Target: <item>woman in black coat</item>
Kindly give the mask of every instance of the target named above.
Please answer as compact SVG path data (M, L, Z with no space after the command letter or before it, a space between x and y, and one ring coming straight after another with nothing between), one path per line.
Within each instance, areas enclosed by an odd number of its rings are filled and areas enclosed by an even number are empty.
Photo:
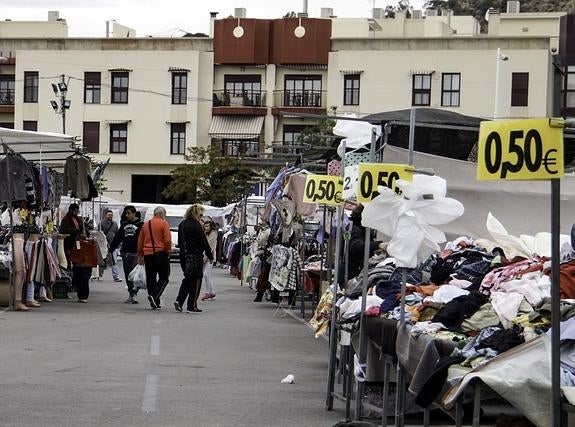
M173 305L177 311L181 312L184 303L187 298L187 313L201 312L197 305L197 301L199 296L202 282L204 258L204 252L210 263L213 262L213 255L201 223L201 219L204 209L202 205L194 204L185 213L184 220L180 224L178 228L178 245L180 249L180 262L184 275L177 298Z

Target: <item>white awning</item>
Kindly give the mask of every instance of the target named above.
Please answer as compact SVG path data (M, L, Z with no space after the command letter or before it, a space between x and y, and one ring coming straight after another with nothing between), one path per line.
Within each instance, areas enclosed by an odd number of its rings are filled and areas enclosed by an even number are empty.
M263 116L249 116L227 115L217 115L212 117L209 134L212 138L221 139L251 139L258 138L261 133L265 117Z
M69 156L74 153L77 146L78 139L72 136L55 133L38 132L9 129L0 127L0 155L4 154L3 146L10 150L21 155L27 160L33 162L37 162L44 161L52 163L65 160Z
M428 69L413 69L409 71L411 75L430 75L436 72L434 71L436 70Z
M340 73L344 75L358 75L363 73L365 71L363 70L340 70Z

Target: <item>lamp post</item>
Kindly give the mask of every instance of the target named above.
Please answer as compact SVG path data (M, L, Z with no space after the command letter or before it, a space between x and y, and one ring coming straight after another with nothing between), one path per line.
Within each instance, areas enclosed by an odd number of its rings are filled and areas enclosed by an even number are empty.
M61 114L62 118L62 133L66 134L66 110L70 108L71 104L70 100L66 99L68 89L64 73L59 77L61 78L59 84L52 83L52 87L54 94L58 99L57 101L51 99L50 103L56 114Z
M501 48L497 48L496 64L495 83L494 107L493 114L493 118L497 120L499 113L498 108L499 94L500 72L500 61L507 61L509 58L501 52Z

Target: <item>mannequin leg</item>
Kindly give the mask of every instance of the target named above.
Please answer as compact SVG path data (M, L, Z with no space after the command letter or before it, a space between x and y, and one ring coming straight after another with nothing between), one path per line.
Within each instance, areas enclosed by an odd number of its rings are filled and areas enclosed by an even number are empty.
M20 311L27 311L28 309L22 301L23 299L23 287L25 279L24 254L24 234L20 233L16 233L13 235L14 245L13 264L14 270L13 276L15 293L14 297L15 301L14 309Z

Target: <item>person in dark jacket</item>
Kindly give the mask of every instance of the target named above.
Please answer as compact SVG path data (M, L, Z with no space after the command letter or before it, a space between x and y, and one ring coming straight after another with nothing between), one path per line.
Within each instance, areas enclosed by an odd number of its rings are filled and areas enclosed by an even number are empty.
M352 212L350 216L350 220L353 224L350 238L348 251L349 255L348 278L352 278L358 276L363 269L364 261L365 235L365 227L361 224L362 214L364 207L363 205L358 205ZM369 242L369 257L373 256L377 250L384 250L387 248L387 244L381 241L376 241L374 240Z
M129 280L129 275L138 263L137 247L139 234L143 224L134 206L129 205L124 208L122 216L124 220L121 224L110 245L109 252L112 253L118 249L121 245L120 253L122 258L124 274L128 288L129 296L125 303L137 304L138 302L136 298L138 290L134 288L133 282Z
M187 313L201 312L202 310L198 308L197 303L202 283L204 260L204 254L208 258L209 262L213 262L213 254L200 221L204 210L203 206L198 204L193 204L186 212L184 218L178 229L178 245L180 248L180 262L184 275L180 288L178 296L174 304L175 309L181 313L184 302L187 300Z
M89 295L89 284L92 268L88 267L73 265L71 263L72 251L75 244L87 236L87 229L82 218L78 217L79 207L76 203L72 203L69 207L68 213L61 221L59 230L61 234L69 235L64 239L64 249L68 265L68 269L72 268L72 278L73 284L77 291L78 298L78 302L82 303L86 303Z

